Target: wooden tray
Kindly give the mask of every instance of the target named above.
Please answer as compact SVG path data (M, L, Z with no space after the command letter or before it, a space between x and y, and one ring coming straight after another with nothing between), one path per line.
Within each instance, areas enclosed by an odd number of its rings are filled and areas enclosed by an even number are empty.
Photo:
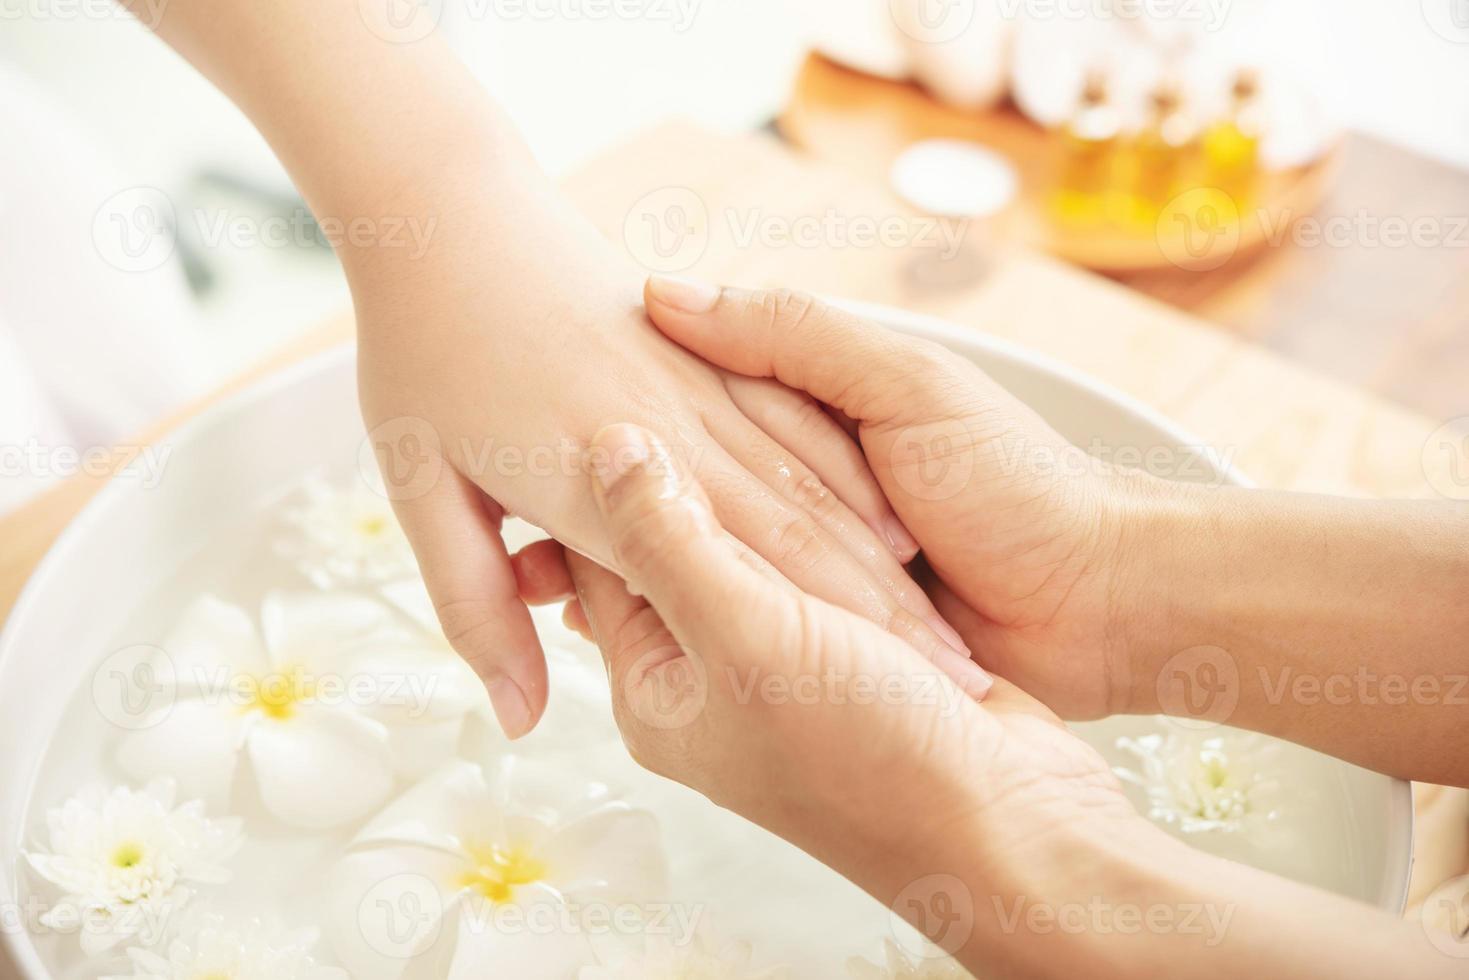
M1314 210L1325 196L1338 162L1335 150L1312 166L1266 175L1259 184L1256 204L1233 219L1217 195L1186 191L1163 210L1152 234L1098 228L1079 232L1060 228L1049 214L1049 179L1057 153L1054 136L1007 104L986 112L966 112L939 103L916 84L875 78L844 67L813 53L800 70L788 105L777 121L783 136L804 150L885 183L894 160L913 142L936 138L976 141L1010 159L1021 176L1019 204L1002 219L1003 232L1009 237L1088 268L1115 273L1177 268L1207 272L1248 256L1287 231L1296 220Z

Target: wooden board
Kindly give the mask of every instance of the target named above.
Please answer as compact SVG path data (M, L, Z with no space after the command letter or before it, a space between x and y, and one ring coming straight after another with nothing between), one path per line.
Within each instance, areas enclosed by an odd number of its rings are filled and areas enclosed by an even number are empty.
M632 255L633 230L649 215L662 221L672 206L704 214L704 232L686 252L690 274L756 286L791 286L918 310L1030 346L1085 371L1161 410L1232 456L1241 469L1265 486L1361 496L1434 496L1430 480L1445 481L1447 463L1424 451L1436 424L1368 393L1325 378L1102 278L1025 251L998 249L988 257L986 274L970 283L935 286L916 272L932 258L921 244L807 247L749 233L751 228L778 228L809 218L912 220L914 216L880 187L842 170L800 159L768 137L713 135L688 125L669 125L643 134L588 166L565 184L572 198L609 239ZM45 548L99 485L73 479L0 521L0 614L7 610ZM1465 794L1433 790L1434 825L1448 830L1421 845L1414 893L1463 870L1465 843L1452 835L1464 826ZM350 318L344 315L274 361L289 362L350 336Z

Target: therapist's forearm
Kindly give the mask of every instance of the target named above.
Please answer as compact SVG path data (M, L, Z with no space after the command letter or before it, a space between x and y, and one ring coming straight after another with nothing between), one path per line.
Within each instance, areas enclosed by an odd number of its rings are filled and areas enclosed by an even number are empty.
M1464 732L1469 729L1469 508L1445 503L1364 501L1228 488L1160 492L1135 521L1117 602L1133 611L1126 630L1132 650L1131 711L1191 714L1287 738L1403 778L1469 785L1469 753L1464 752Z
M972 934L955 955L976 977L1075 978L1118 980L1152 976L1189 980L1249 977L1350 978L1411 977L1428 979L1461 975L1462 963L1433 946L1422 927L1344 898L1199 852L1140 822L1133 830L1103 835L1080 825L1032 854L962 874L973 907ZM971 921L950 915L950 938ZM941 909L928 908L930 926L942 923Z

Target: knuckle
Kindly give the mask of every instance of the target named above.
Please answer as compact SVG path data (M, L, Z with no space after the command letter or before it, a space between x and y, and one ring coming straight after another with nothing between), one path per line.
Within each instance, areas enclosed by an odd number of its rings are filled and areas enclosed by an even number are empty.
M837 425L814 398L803 397L794 412L794 427L799 437L804 440L814 440L832 433Z
M794 476L790 478L787 492L791 500L809 514L821 522L837 518L841 511L841 505L837 497L813 473L798 477Z
M498 634L492 603L482 599L465 600L449 600L435 603L436 615L446 638L452 648L470 663L493 659L494 639Z
M816 523L810 516L803 514L786 521L775 530L773 547L774 563L778 568L808 571L822 565L831 553L830 545Z
M917 338L905 338L906 354L909 377L919 384L961 380L975 368L971 363L948 348L932 340Z
M775 333L796 333L813 321L821 309L820 301L809 293L787 289L777 289L758 294L753 301L756 305L754 313L759 323Z
M704 533L704 526L691 502L682 496L672 500L658 500L642 505L640 510L621 522L613 543L613 554L619 568L635 571L654 566L668 555L671 549L679 549Z
M921 619L901 606L891 610L886 623L881 624L888 633L904 641L921 654L931 659L935 656L939 648L939 642L929 626Z
M613 655L624 657L638 654L657 647L675 645L674 640L655 609L650 606L643 606L616 629L613 639Z

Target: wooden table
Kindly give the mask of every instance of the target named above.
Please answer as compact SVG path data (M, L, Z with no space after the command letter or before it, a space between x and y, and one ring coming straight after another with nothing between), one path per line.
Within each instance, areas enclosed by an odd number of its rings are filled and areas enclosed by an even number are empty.
M693 220L696 235L685 256L691 274L758 286L795 285L824 293L916 309L1028 345L1094 375L1170 415L1208 442L1231 452L1241 469L1265 486L1364 496L1433 496L1430 478L1443 483L1446 462L1424 451L1435 423L1371 394L1321 375L1132 290L1035 254L1005 250L991 256L988 272L973 284L934 286L919 274L931 257L922 245L781 245L762 236L744 240L751 227L778 228L804 218L913 219L880 185L845 171L798 158L769 137L716 136L686 125L669 125L645 134L596 161L566 182L570 195L611 241L626 249L645 221ZM6 611L43 550L97 487L74 480L0 521L0 616ZM1422 839L1418 876L1429 886L1466 867L1465 794L1433 790L1433 814L1449 830ZM285 363L350 335L350 320L336 319L276 361Z
M1312 207L1308 199L1291 203L1299 223L1277 243L1207 273L1171 269L1117 275L1119 282L1303 362L1328 375L1384 395L1442 421L1469 414L1469 173L1364 135L1348 133L1333 158L1324 199ZM804 65L779 124L781 134L805 152L877 181L885 181L893 160L915 140L938 137L978 141L1011 158L1028 184L1051 169L1051 147L1039 129L1010 107L979 114L941 106L916 86L865 76L813 54ZM1390 225L1426 222L1417 240L1394 244ZM1308 237L1317 229L1326 236L1319 243Z

